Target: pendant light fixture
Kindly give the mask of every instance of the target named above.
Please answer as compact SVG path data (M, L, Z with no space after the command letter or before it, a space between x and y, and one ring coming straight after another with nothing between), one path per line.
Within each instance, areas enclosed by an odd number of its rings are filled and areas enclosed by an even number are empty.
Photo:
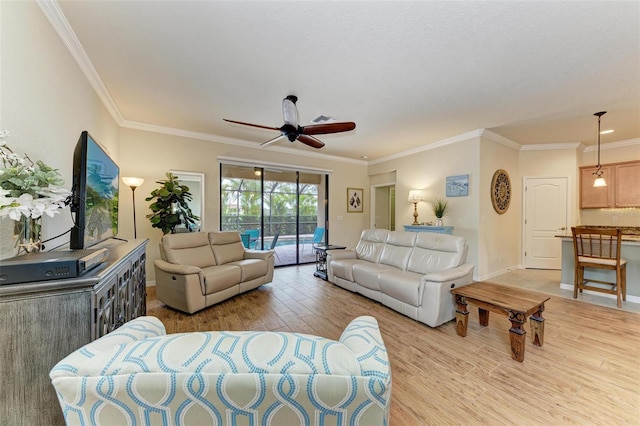
M593 187L604 187L608 185L605 180L602 176L604 172L602 171L602 167L600 163L600 121L602 115L606 114L606 110L598 113L593 114L598 117L598 142L597 151L598 155L597 170L592 174L596 177L594 181Z

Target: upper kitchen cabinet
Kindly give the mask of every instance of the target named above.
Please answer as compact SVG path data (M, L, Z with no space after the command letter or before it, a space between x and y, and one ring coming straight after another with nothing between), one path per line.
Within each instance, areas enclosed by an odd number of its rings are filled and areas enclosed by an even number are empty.
M592 174L598 169L594 166L580 167L580 208L584 209L595 208L609 208L640 207L640 161L608 164L602 166L603 176L607 182L607 187L593 187L593 182L596 177Z
M602 165L603 176L607 182L607 187L593 187L593 183L595 179L594 173L598 168L594 166L580 167L580 208L584 209L591 208L613 208L614 204L614 191L612 190L615 185L612 172L613 167L609 165Z
M640 207L640 161L624 163L615 166L615 175L616 185L614 189L615 191L615 207Z

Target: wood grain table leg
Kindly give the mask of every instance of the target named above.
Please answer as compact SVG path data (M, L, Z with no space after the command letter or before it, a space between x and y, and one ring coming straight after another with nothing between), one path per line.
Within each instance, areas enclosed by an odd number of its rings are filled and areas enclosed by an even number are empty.
M511 352L512 359L523 363L525 351L526 337L526 332L522 327L522 326L526 320L526 316L524 313L520 312L509 311L509 319L512 325L512 326L509 330L510 334Z
M478 308L479 318L479 324L482 326L488 326L489 322L489 315L490 311L487 310L482 308Z
M467 333L468 322L468 318L469 313L467 309L467 303L464 297L456 294L455 299L457 305L456 316L456 331L458 335L462 337L466 337Z
M537 312L533 314L530 318L530 325L532 333L533 344L537 346L542 346L544 341L544 319L542 313L544 310L544 304L541 304Z

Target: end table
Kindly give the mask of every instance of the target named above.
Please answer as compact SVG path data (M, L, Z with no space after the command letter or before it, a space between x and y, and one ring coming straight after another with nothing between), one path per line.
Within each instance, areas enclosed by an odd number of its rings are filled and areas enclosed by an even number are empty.
M314 247L316 254L316 271L314 272L314 276L318 277L326 281L327 281L327 267L326 262L327 254L327 250L336 250L345 249L345 246L333 245L319 245Z

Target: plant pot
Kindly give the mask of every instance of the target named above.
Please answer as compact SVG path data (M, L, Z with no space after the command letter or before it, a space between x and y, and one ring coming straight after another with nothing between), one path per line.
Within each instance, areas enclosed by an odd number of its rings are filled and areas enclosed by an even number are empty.
M435 227L436 226L442 227L443 226L443 222L442 218L437 218L435 223Z

